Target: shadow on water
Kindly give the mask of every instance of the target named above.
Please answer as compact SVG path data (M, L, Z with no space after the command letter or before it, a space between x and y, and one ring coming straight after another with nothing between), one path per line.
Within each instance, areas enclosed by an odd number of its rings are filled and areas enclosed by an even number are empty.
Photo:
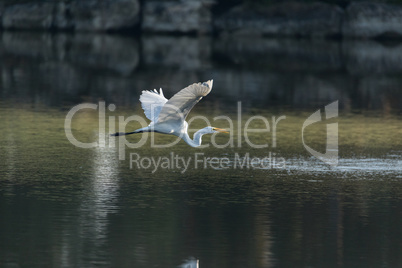
M0 121L3 125L0 140L0 267L192 267L198 265L202 267L402 267L402 220L401 141L402 73L402 44L383 44L373 41L346 41L271 39L147 36L136 38L115 35L69 34L50 35L19 32L0 34ZM179 156L191 158L191 166L185 173L179 166L161 169L130 167L129 159L119 160L118 147L82 149L75 147L66 139L64 121L68 109L82 102L116 104L116 112L107 111L107 116L142 114L138 99L142 90L162 87L168 97L187 84L214 78L214 90L189 115L206 115L212 121L214 116L223 114L235 118L237 102L242 101L243 116L229 136L204 137L205 144L215 139L223 145L232 136L237 147L193 149L180 141L174 148L152 149L149 141L140 148L127 148L125 156L135 152L145 158ZM339 99L339 167L331 168L309 155L302 145L300 130L305 119L313 112ZM272 146L272 134L251 133L249 138L254 142L267 141L270 145L267 150L251 148L237 130L253 115L260 115L271 120L272 116L287 115L278 128L277 149ZM84 110L76 115L72 127L75 137L84 142L98 141L98 111ZM268 150L286 159L286 168L234 168L236 154L265 157ZM317 150L325 148L326 123L306 131L306 142ZM210 166L195 168L195 153L208 157L228 157L228 169L215 169ZM172 138L156 134L157 142L170 142ZM192 129L203 127L205 122L193 121ZM127 138L133 143L139 140L138 135ZM263 127L257 121L250 127Z

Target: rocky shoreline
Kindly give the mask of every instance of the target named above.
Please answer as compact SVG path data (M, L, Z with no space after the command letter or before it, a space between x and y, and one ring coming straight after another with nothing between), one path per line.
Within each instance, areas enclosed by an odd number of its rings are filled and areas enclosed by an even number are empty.
M186 34L252 35L263 36L275 36L321 38L402 38L402 6L393 4L357 1L349 3L345 8L332 4L320 2L305 3L295 2L284 2L276 4L261 6L243 4L229 9L216 15L213 11L214 3L206 0L180 1L155 1L123 0L66 0L57 2L28 2L13 4L0 4L0 26L3 31L14 30L70 31L85 32L119 32L123 31L151 33Z

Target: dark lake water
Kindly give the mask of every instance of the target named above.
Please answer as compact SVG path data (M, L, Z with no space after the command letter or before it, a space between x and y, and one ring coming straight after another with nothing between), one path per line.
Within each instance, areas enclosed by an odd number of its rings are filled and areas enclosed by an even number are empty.
M66 34L47 34L17 32L0 34L0 267L187 267L199 260L200 267L402 267L402 43L381 43L374 41L340 41L252 38L144 36L136 38L116 35ZM121 147L122 141L106 135L125 124L120 120L136 114L144 117L138 99L142 91L162 87L167 98L191 83L214 79L214 89L192 110L190 128L197 129L207 126L203 116L215 126L230 129L230 133L204 136L205 148L193 148L181 141L172 147L158 148L152 143L165 144L173 141L174 137L158 134L145 136L144 144L137 148ZM310 153L305 145L316 152L325 153L330 124L337 123L338 161L337 166L329 166ZM84 103L97 104L97 109L82 109L74 115L70 129L78 141L98 144L90 148L77 148L66 138L65 126L67 113L75 106ZM326 120L326 106L338 101L338 115ZM322 120L303 128L307 118L319 109ZM144 136L131 136L126 138L131 147ZM127 122L126 130L138 128L139 122ZM157 159L171 164L155 166ZM225 159L224 166L213 162ZM274 121L282 116L282 120L274 127ZM269 130L261 118L267 118ZM98 113L104 104L105 114ZM261 163L250 163L253 158Z

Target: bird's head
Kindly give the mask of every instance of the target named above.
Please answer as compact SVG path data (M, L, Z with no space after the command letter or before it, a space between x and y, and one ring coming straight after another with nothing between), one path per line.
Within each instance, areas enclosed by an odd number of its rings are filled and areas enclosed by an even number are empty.
M205 128L206 132L209 133L218 133L216 132L225 133L230 133L227 130L219 128L209 126Z

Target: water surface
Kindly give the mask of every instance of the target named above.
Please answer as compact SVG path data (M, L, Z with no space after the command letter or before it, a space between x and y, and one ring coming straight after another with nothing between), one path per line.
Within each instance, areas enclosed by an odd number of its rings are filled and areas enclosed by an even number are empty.
M355 42L261 39L256 40L153 36L139 38L99 35L51 35L24 33L3 33L0 46L1 52L0 120L2 127L0 142L0 267L177 267L187 261L198 259L202 267L402 267L402 185L401 94L398 90L402 85L400 44L386 45L370 41ZM118 128L118 116L142 115L138 100L142 90L163 87L167 97L188 84L214 78L214 90L196 106L190 117L204 115L218 127L231 127L223 120L214 120L214 116L225 115L235 120L232 133L205 137L204 143L226 144L232 137L235 145L222 148L191 148L182 141L171 148L151 148L151 135L142 147L125 149L125 160L119 160L119 141L111 147L107 136L106 146L84 149L73 146L66 137L64 127L66 114L73 107L82 102L116 104L116 111L106 111L106 133L109 132L109 116L114 117ZM300 128L311 113L338 99L340 108L339 117L331 120L339 124L339 166L331 167L310 155L303 147ZM99 112L88 109L75 114L72 126L73 135L82 142L99 142ZM242 135L247 120L254 115L262 116L272 123L272 117L287 116L278 124L275 147L272 132L249 133L250 142L269 145L262 149L252 148ZM138 154L142 158L179 156L190 160L189 168L152 168L130 166L130 154ZM306 143L317 151L325 152L327 122L323 121L305 130ZM284 166L236 167L237 156L244 158L247 154L251 157L284 159ZM215 168L209 164L194 166L196 154L203 157L228 158L228 168ZM171 142L173 137L154 134L155 141L161 144ZM195 129L206 126L202 120L194 120L190 126ZM262 128L262 121L255 120L249 128ZM139 140L139 135L126 138L133 144ZM242 104L242 118L238 118L238 101ZM139 124L132 121L126 129L135 129Z

